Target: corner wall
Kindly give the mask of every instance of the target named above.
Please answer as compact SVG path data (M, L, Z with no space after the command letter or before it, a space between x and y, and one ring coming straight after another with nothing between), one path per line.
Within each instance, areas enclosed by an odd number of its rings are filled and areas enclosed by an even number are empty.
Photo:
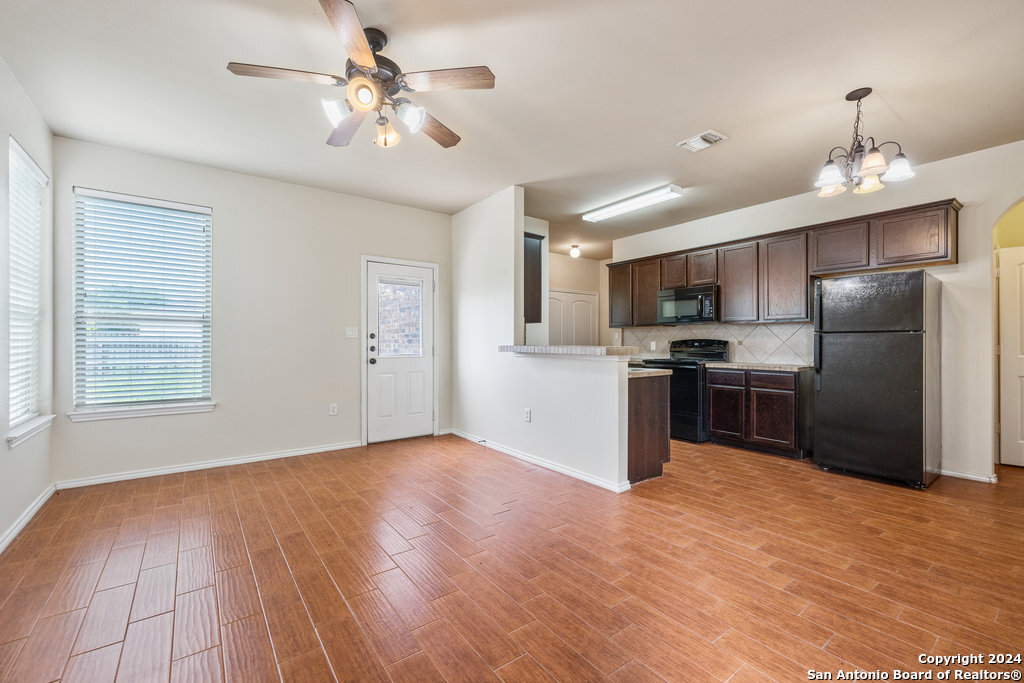
M51 132L5 64L0 60L0 136L6 153L9 135L16 140L52 180L44 195L43 218L43 287L41 292L43 325L41 360L41 406L43 415L51 412L51 393L52 287L52 201L53 173ZM52 426L10 449L5 439L0 446L0 550L28 519L36 503L42 503L52 490L51 468ZM10 383L9 342L10 281L9 264L9 167L5 155L0 167L0 225L2 229L0 256L0 296L3 314L0 318L0 357L4 370L0 384L0 393L4 398L0 403L0 423L5 430L10 421L8 396Z
M53 475L57 483L233 458L357 446L361 435L360 338L345 338L345 327L360 325L360 257L364 254L439 263L439 428L451 426L450 343L451 218L444 215L58 137L55 141L55 256L56 273L55 396L56 412ZM72 423L63 414L72 411L73 267L73 189L74 185L213 207L213 398L217 405L214 412ZM328 416L329 402L338 402L340 415Z
M965 205L959 214L959 264L927 269L942 282L942 419L943 471L948 474L989 481L993 476L997 444L993 430L997 417L995 394L994 315L992 277L992 229L1001 215L1024 194L1019 168L1024 152L1024 140L1006 145L919 166L916 177L905 182L888 184L884 191L867 195L843 194L833 198L821 199L811 192L613 241L614 260L619 261L710 244L955 197Z
M453 403L452 418L454 431L464 438L483 442L495 449L613 490L628 488L625 469L627 372L626 363L607 359L589 360L576 358L524 357L498 352L498 346L515 343L517 322L521 320L521 274L522 262L523 188L511 186L452 217ZM532 422L524 421L524 409L531 408Z

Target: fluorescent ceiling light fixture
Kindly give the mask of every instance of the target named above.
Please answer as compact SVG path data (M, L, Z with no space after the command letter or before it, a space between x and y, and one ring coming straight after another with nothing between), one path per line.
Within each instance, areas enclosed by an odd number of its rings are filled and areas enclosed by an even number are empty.
M583 214L582 219L589 222L596 222L675 198L683 193L683 188L676 185L668 185L614 203Z

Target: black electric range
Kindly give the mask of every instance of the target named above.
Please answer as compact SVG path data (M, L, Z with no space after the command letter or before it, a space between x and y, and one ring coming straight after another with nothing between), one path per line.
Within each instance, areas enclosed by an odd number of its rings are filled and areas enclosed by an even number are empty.
M673 371L670 384L670 438L699 443L708 440L705 416L705 362L728 361L728 341L708 339L685 339L670 342L670 357L665 359L646 359L643 366L650 368L667 368Z

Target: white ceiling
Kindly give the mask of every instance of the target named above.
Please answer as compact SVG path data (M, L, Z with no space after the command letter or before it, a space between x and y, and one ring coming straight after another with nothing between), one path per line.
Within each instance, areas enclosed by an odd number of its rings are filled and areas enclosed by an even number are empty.
M925 163L1024 138L1024 3L1019 0L861 0L719 0L354 0L363 25L383 28L391 41L383 53L408 71L486 64L496 75L495 90L424 93L413 98L462 137L460 145L446 151L425 137L407 135L390 151L372 145L372 126L365 123L348 149L324 145L330 129L318 101L340 94L329 86L234 76L224 68L230 60L344 75L345 55L317 0L0 0L0 53L56 134L452 214L513 183L525 186L527 214L552 221L551 249L563 252L579 241L586 257L609 257L611 239L808 191L830 147L849 143L855 109L844 93L864 85L876 90L863 104L866 134L900 141L912 163ZM689 188L683 198L599 224L581 223L582 212L669 182ZM696 155L673 144L709 128L723 132L731 139Z

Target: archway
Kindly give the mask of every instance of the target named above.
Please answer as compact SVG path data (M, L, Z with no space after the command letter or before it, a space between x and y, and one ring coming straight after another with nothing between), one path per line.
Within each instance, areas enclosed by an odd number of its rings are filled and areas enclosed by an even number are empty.
M992 232L993 248L996 252L997 282L998 340L1000 351L998 362L999 432L999 464L1024 466L1024 397L1024 199L1011 206L997 221Z

